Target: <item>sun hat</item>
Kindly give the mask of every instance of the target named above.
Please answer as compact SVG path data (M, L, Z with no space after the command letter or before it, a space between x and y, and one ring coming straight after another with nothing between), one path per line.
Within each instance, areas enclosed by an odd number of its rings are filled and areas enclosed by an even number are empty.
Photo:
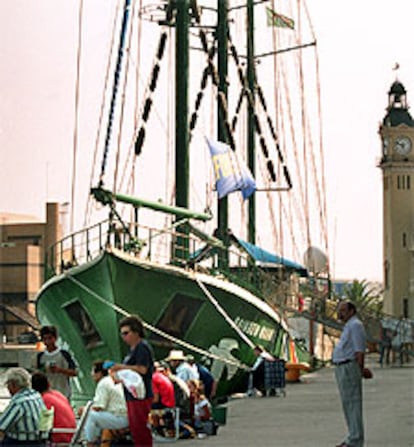
M183 351L181 350L171 350L167 358L164 360L168 362L174 360L182 361L186 360L186 356L185 356Z

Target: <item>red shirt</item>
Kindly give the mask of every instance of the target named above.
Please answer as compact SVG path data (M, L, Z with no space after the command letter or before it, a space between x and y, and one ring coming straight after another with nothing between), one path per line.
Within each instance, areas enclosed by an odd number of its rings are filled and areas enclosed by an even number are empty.
M160 398L160 402L166 407L171 408L175 407L175 401L174 386L170 379L162 373L158 371L155 371L152 376L152 386L154 395L159 393Z
M48 409L54 406L54 419L53 428L68 428L72 429L76 428L76 419L72 408L67 398L63 394L56 390L48 390L42 394L43 401ZM52 434L52 441L55 443L69 443L74 435L71 433L58 433L56 434Z

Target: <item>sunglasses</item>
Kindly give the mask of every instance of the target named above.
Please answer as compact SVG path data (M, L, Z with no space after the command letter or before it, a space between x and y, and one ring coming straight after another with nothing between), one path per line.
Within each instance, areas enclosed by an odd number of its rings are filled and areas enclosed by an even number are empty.
M121 336L125 336L129 334L131 331L127 330L128 331L122 331L120 332Z

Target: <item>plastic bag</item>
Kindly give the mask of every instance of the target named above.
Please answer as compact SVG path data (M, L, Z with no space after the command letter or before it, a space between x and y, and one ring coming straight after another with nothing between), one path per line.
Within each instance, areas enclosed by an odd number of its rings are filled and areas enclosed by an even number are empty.
M144 399L146 395L146 391L144 382L140 374L131 370L126 369L117 371L115 375L117 380L120 380L128 391L131 393L134 398L139 399Z

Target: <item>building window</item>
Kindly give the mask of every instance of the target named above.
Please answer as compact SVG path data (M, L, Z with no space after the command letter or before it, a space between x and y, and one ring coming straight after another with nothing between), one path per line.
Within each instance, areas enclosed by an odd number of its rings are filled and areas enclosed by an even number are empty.
M403 316L404 318L408 318L409 313L408 298L403 298Z
M15 235L17 236L10 236L7 238L7 242L22 242L28 245L40 246L41 236L33 235L25 235L19 236Z
M384 288L387 289L388 289L389 285L389 280L388 276L389 272L389 262L386 260L384 263Z
M402 246L405 248L407 245L407 236L405 232L402 235Z
M410 189L411 184L410 177L409 175L398 175L397 178L397 189L402 190L406 190Z

